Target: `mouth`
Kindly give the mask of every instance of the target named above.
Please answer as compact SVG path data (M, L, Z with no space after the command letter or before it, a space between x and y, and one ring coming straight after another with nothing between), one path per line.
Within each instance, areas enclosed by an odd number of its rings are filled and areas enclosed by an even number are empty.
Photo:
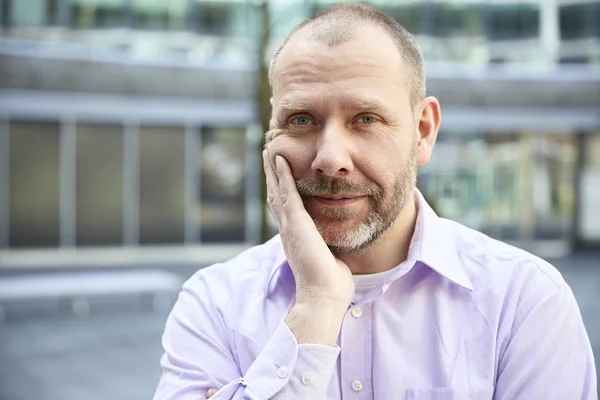
M361 195L339 194L340 195L325 195L313 196L314 199L323 204L330 205L335 205L340 206L350 204L355 202L365 197Z

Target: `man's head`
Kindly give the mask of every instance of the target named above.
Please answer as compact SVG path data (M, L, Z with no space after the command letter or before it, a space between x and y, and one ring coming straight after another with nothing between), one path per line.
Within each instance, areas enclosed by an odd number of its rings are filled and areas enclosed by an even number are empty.
M282 154L289 162L307 210L315 221L326 243L338 251L354 251L366 248L392 226L412 196L416 182L417 166L428 162L435 141L440 120L439 103L433 98L426 98L422 56L411 35L390 18L370 7L357 4L343 4L324 10L303 23L291 33L274 56L269 73L273 94L271 128L267 135L268 146L272 155Z

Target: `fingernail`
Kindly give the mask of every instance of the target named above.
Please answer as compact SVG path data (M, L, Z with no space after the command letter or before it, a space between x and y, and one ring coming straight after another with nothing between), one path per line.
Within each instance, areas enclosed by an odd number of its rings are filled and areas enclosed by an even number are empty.
M280 165L280 161L281 157L280 155L276 155L275 159L276 163L276 166L279 166Z

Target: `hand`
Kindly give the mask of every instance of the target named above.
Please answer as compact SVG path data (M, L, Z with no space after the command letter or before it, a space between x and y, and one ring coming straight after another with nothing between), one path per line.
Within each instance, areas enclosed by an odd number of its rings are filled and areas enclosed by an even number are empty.
M218 389L212 388L207 391L207 393L206 398L203 397L198 400L207 400L211 398L212 396L218 392Z
M320 305L324 302L343 305L344 312L353 297L355 288L351 272L347 265L340 260L335 258L318 231L311 217L306 210L296 187L295 180L288 162L280 155L275 156L275 168L272 157L266 149L263 153L264 168L267 184L267 201L271 212L277 222L285 253L294 276L296 283L296 303Z

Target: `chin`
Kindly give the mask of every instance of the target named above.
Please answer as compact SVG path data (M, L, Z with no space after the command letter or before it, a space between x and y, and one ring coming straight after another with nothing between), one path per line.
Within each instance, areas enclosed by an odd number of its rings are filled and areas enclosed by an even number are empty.
M353 252L361 250L367 245L372 242L372 238L371 229L362 223L351 222L347 220L343 221L338 220L325 222L321 221L316 222L318 230L326 244L333 250L344 252Z

